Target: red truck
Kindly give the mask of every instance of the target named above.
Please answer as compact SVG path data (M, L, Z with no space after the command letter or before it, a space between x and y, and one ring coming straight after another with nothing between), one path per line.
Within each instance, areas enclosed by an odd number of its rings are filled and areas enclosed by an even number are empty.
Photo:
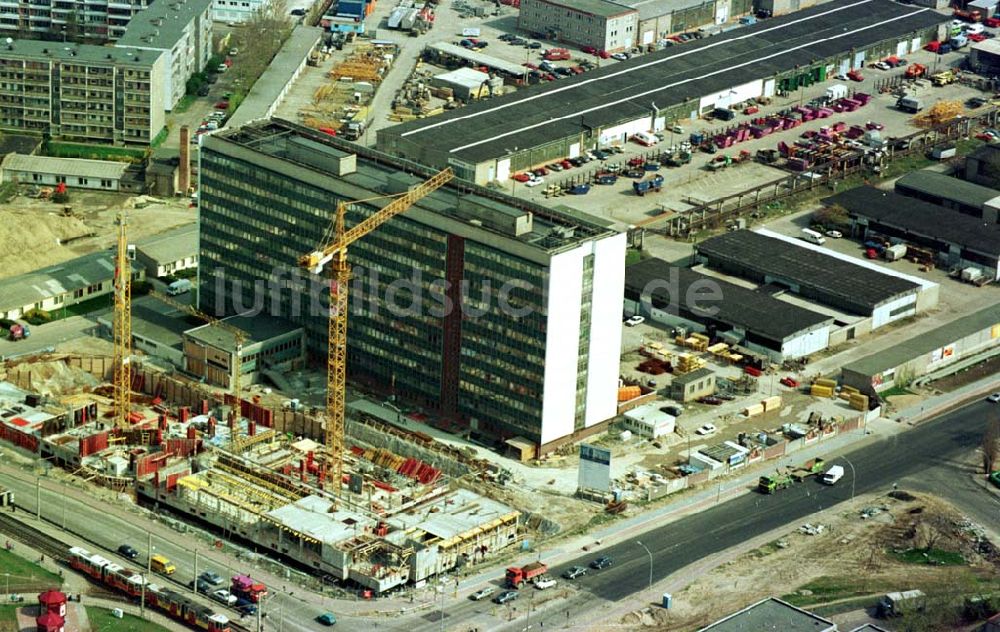
M571 59L571 54L566 48L554 48L544 51L543 58L548 61L559 61Z
M969 10L955 9L953 13L954 17L962 20L974 23L982 21L982 15L980 11L976 10Z
M253 603L259 603L263 598L267 596L267 588L263 583L256 582L246 575L237 575L232 577L230 592L238 598L244 599Z
M508 587L518 589L522 587L527 582L537 578L547 573L549 569L546 564L539 562L534 562L522 567L511 567L506 570L506 580Z

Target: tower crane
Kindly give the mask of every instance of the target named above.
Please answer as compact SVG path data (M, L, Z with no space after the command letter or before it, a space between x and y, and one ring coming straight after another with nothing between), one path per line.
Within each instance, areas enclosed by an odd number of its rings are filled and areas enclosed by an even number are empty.
M201 319L210 325L217 327L230 333L235 338L235 349L232 369L233 373L231 381L232 391L236 401L237 415L241 414L239 401L241 397L242 389L241 379L242 373L242 349L248 337L247 333L241 329L205 313L190 305L181 302L169 296L156 291L150 291L149 295L179 310Z
M299 259L299 265L315 274L321 273L327 263L334 261L329 304L325 443L331 460L330 475L335 482L336 494L340 493L343 476L343 463L348 310L348 288L350 277L350 268L347 257L347 248L354 242L370 233L392 218L408 210L414 203L448 183L455 176L450 168L446 168L421 184L398 196L381 209L349 229L345 229L345 215L349 205L390 197L382 196L360 200L338 202L334 219L323 245Z
M131 362L132 348L131 325L131 263L135 258L135 247L127 243L127 216L123 209L117 216L118 233L113 284L114 300L113 335L114 340L113 371L114 400L113 405L114 420L117 427L126 428L130 423L129 416L131 412L131 383L132 379Z

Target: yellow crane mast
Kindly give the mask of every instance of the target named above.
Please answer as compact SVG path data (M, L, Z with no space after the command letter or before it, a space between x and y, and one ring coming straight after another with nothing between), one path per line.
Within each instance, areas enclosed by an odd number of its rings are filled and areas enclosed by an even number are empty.
M232 392L236 399L237 415L241 414L239 403L242 391L242 349L249 335L241 329L205 313L190 305L181 302L169 296L153 290L149 294L153 297L179 310L201 319L211 326L217 327L228 332L234 336L236 343L232 370L233 374L231 380Z
M448 183L454 176L451 169L447 168L414 188L402 194L378 211L349 229L345 229L345 215L349 205L389 197L383 196L350 202L338 202L335 216L324 245L300 258L299 265L315 274L321 273L328 262L334 261L329 305L326 411L325 442L332 462L328 472L335 484L335 493L340 494L343 476L343 467L348 301L348 287L350 279L350 268L347 258L348 246L373 231L393 217L406 211L417 201Z
M114 309L113 330L114 344L113 375L114 397L113 408L115 425L124 428L130 425L129 417L131 410L131 382L132 376L131 365L131 262L135 257L135 249L127 242L127 217L124 210L119 212L116 222L118 226L118 235L113 286L114 292Z

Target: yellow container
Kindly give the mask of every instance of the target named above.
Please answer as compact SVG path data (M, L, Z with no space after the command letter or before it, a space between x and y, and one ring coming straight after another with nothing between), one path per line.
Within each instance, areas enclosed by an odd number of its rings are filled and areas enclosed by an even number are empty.
M816 384L813 384L810 390L810 394L815 397L819 397L832 398L834 393L833 388Z
M761 414L765 411L763 404L755 404L750 406L749 406L743 410L743 415L749 417Z
M826 387L830 387L831 389L836 388L837 384L836 380L825 378L817 378L814 382L814 384Z
M772 396L762 400L761 404L763 407L765 412L775 410L781 407L782 403L782 400L780 396Z

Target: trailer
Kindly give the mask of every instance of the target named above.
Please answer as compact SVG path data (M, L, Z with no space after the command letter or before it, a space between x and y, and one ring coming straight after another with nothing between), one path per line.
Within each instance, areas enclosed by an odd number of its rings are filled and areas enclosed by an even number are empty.
M777 472L776 474L768 476L760 476L758 484L758 492L765 494L772 494L779 490L784 489L791 486L794 482L788 473Z
M661 190L664 179L662 175L657 174L649 178L635 182L633 182L633 189L638 196L642 196L651 191L659 192Z
M797 482L800 482L823 471L825 463L823 459L819 457L817 457L807 462L801 467L794 469L790 474L792 479Z

